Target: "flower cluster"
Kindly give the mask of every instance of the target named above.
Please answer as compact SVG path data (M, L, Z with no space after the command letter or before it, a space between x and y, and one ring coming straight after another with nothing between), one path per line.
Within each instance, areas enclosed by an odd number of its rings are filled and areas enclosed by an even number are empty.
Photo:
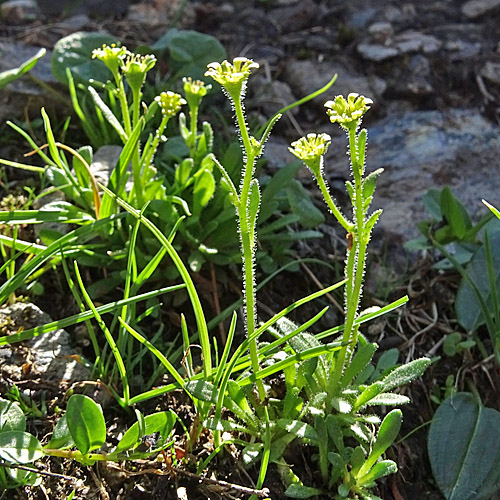
M337 96L334 101L328 101L324 104L327 109L327 113L332 123L339 123L340 126L347 130L357 127L359 124L363 115L370 109L370 105L374 103L372 100L363 96L360 96L356 93L350 93L347 98L347 100L341 95Z
M252 71L259 68L259 64L251 60L244 57L238 57L234 59L232 64L225 59L222 63L214 62L207 65L208 69L204 75L212 78L222 86L229 94L233 98L239 98L244 88L244 86Z
M132 55L125 46L118 47L116 44L107 45L105 44L100 48L94 49L92 53L92 58L101 60L108 68L113 74L116 78L118 75L118 71L122 64L125 57Z
M199 80L193 80L189 77L187 78L183 78L183 87L186 99L190 107L198 107L202 99L212 87L211 85Z
M182 98L182 96L176 93L169 91L163 92L158 96L155 99L158 103L161 109L162 113L164 117L172 117L176 115L180 110L182 105L186 104L186 100Z
M310 168L314 175L320 175L320 171L322 162L322 158L326 153L331 142L331 138L327 133L317 134L312 133L292 143L289 151L301 160Z
M142 56L140 55L130 54L125 61L122 62L121 69L129 85L133 91L139 91L144 83L147 72L151 70L156 64L156 57L153 55L146 55Z

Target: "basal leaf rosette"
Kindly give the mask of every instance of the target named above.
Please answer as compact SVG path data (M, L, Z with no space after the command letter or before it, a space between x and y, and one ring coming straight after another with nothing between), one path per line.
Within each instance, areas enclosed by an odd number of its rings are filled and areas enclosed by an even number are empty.
M327 101L324 106L328 108L326 112L332 123L337 123L346 130L356 129L359 125L363 116L370 108L373 103L371 99L360 95L356 93L350 93L347 98L347 100L341 95L336 96L335 100Z
M155 99L158 103L161 109L163 116L171 118L177 114L181 110L182 105L186 104L186 100L182 98L180 94L175 93L171 91L166 91L168 92L163 92L158 96Z
M321 169L323 161L323 157L326 153L331 142L331 138L327 133L316 134L312 133L292 143L289 151L306 164L306 165L316 177L321 177Z
M243 57L238 57L233 60L233 64L226 60L221 63L215 62L208 64L205 76L211 77L225 89L233 100L239 99L245 88L246 82L253 70L258 69L259 64L250 59Z

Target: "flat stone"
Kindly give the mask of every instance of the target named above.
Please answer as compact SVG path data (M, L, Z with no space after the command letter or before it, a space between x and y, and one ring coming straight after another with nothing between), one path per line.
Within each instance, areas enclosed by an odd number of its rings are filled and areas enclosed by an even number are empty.
M35 55L41 48L24 44L20 42L0 42L0 72L14 69ZM49 49L43 58L41 58L30 72L35 77L45 83L52 85L57 84L52 74L51 67L51 52ZM11 92L26 95L45 95L44 91L37 85L32 82L25 75L19 79L9 84L5 89Z
M500 9L500 0L471 0L462 5L462 12L470 19L475 19L498 9Z
M259 77L256 76L252 82L253 87L255 90L255 96L253 102L254 105L260 108L265 116L270 117L280 109L296 101L297 100L288 84L284 82L276 80L268 81L263 77L259 75ZM291 113L297 113L297 108L294 108Z
M413 31L406 32L399 35L394 38L394 44L399 52L405 54L407 53L422 52L427 54L435 52L441 48L442 44L438 39L433 36Z
M341 64L337 64L328 62L318 63L309 60L301 61L292 60L288 62L285 72L285 78L292 89L294 94L300 98L313 92L325 84L337 73L338 77L336 82L322 98L313 100L319 107L332 96L341 94L346 95L352 92L356 92L371 98L375 98L383 94L387 86L386 82L382 79L378 77L367 77L359 75L352 70Z
M373 43L360 43L357 47L357 51L364 59L376 62L380 62L396 57L399 53L398 49L392 46L387 46L379 44Z
M0 348L0 361L2 365L2 371L9 373L9 377L15 381L23 379L25 371L29 369L30 377L37 376L45 380L73 382L89 379L90 374L88 369L73 357L76 353L71 345L70 336L65 330L59 329L53 332L39 336L19 344L14 344L8 348ZM52 321L49 315L43 312L34 304L20 302L0 308L0 323L3 329L14 333L22 327L26 330L33 327L43 325Z

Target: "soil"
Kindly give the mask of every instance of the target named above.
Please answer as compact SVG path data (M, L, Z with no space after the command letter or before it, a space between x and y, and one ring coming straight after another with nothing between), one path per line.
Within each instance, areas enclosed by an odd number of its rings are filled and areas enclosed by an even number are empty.
M200 0L188 3L180 26L215 35L223 44L231 57L241 55L258 60L272 81L286 81L286 69L292 60L339 61L365 77L384 79L389 87L380 94L373 121L397 107L414 110L445 109L449 107L476 107L492 121L499 119L499 100L494 86L486 89L476 81L483 62L500 58L497 50L500 16L496 11L470 21L460 9L465 2L425 1L390 2L381 7L377 1L277 0L217 2ZM408 294L410 302L404 309L367 328L366 335L385 349L398 347L401 361L430 355L437 358L423 377L402 390L413 401L404 410L404 423L400 440L388 453L398 463L399 472L380 483L378 495L385 500L441 499L441 495L433 480L426 449L427 429L438 402L443 399L447 376L456 373L455 388L467 390L471 383L479 388L485 405L500 409L500 368L473 349L448 359L441 350L443 336L458 329L452 302L459 282L457 275L435 271L431 254L408 256L399 243L384 242L372 254L368 270L364 306L379 305ZM158 461L110 466L83 467L74 462L51 459L43 462L44 472L59 474L79 480L74 498L125 499L238 498L249 497L241 487L252 488L258 473L255 469L245 470L239 463L237 450L230 450L213 463L213 475L199 481L193 474L197 459L206 458L211 445L209 436L203 436L197 449L188 451L179 430L177 447L189 457L186 463L176 469L167 456L167 464ZM384 20L392 29L432 33L462 29L463 44L481 43L481 52L472 59L453 59L450 52L440 51L426 56L430 69L415 91L403 85L410 56L379 62L365 59L359 48L360 41L368 40L369 27ZM161 27L148 25L147 16L134 21L127 17L128 1L120 2L120 13L112 8L112 0L100 2L109 6L87 21L86 30L106 30L117 35L130 48L153 42ZM264 317L269 312L264 305L272 304L274 312L303 295L305 290L316 291L319 282L327 284L338 278L321 266L313 266L277 279L259 296ZM49 48L69 30L62 27L65 15L47 9L33 21L19 23L0 21L1 41L19 41ZM49 417L30 420L30 430L42 437L52 431L56 406L64 406L67 387L46 383L31 374L15 383L22 389L31 390L34 401L40 404L40 394L44 391ZM65 499L73 489L73 482L45 474L41 487L4 492L0 499ZM297 249L299 257L313 256L342 266L343 236L325 225L323 240L310 242ZM323 126L325 122L317 107L310 105L294 116L296 123L289 122L277 129L277 134L288 141L297 137L297 129L308 130ZM40 297L38 304L54 318L62 318L76 311L74 304L69 305L64 292L50 277L44 284L51 294ZM175 392L140 408L144 413L173 407L189 428L195 415L183 393ZM106 412L108 427L114 431L124 429L134 416L125 414L108 401ZM273 499L284 499L283 486L272 468L265 483ZM40 98L25 97L25 102L16 104L28 119L38 113ZM11 158L25 149L13 139L1 145L0 158ZM308 466L308 449L294 459L306 477L314 477ZM220 285L225 300L230 301L240 284ZM157 0L137 5L166 10L168 2ZM2 394L12 381L4 371L0 376ZM210 283L210 276L199 276L199 283ZM252 92L247 106L252 109ZM58 114L70 113L59 108Z

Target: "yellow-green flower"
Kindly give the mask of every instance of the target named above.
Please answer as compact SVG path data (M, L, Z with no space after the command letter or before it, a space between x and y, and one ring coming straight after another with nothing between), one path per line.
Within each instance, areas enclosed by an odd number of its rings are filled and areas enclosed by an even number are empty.
M176 115L180 110L182 105L187 104L186 100L182 98L182 96L176 93L169 91L163 92L158 96L155 99L158 103L161 109L162 113L164 117L172 117Z
M233 99L240 96L246 81L249 77L252 71L259 68L259 64L249 59L242 57L238 57L234 59L232 64L226 60L221 63L215 62L208 64L205 76L209 76L222 85Z
M145 56L130 54L125 61L122 62L121 67L123 73L129 85L133 91L139 91L144 83L147 72L151 70L156 64L156 57L153 55L143 55Z
M350 93L347 98L347 100L341 95L337 96L334 101L329 101L325 103L326 111L332 123L339 123L340 126L348 130L357 127L359 124L363 115L370 109L370 105L374 103L372 100L363 96L360 96L356 93Z
M186 99L190 107L198 107L202 99L213 86L200 80L194 80L190 77L187 78L183 78L183 87Z
M323 155L325 155L331 142L331 138L327 133L317 134L312 133L292 143L289 151L301 160L310 168L314 175L320 175Z
M118 47L116 44L107 45L105 44L100 48L94 49L92 53L92 59L98 59L104 62L107 67L108 67L115 77L118 75L118 70L122 63L124 58L131 55L125 46Z

